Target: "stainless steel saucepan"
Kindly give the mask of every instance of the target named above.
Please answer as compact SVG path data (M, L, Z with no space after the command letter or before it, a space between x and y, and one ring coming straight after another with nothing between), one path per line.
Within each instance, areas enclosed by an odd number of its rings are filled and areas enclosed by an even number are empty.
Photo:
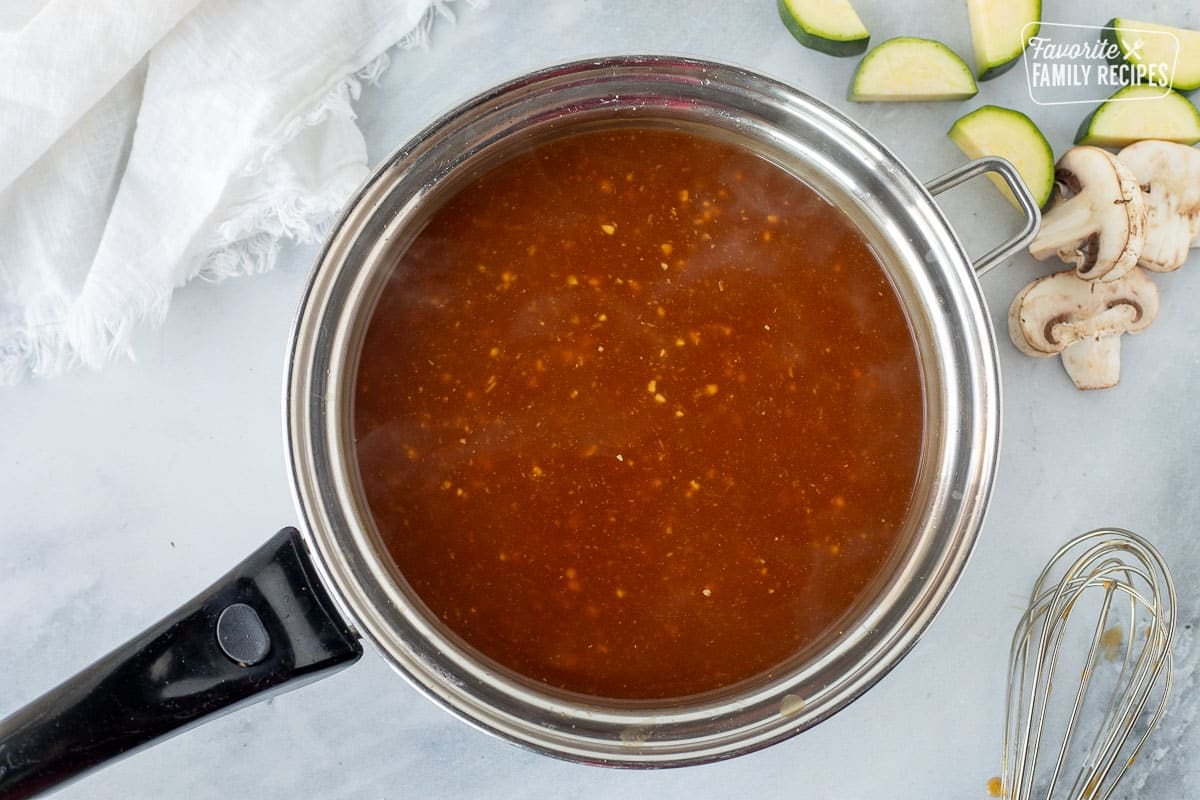
M925 185L872 136L837 112L787 85L726 65L666 57L623 57L563 65L511 81L455 109L388 158L354 196L326 241L300 305L288 359L285 405L287 447L301 525L282 532L195 599L83 672L0 722L0 798L28 797L217 714L329 673L358 659L365 639L413 685L476 727L546 754L588 763L639 767L680 766L730 757L780 741L825 719L866 691L912 647L947 598L973 546L988 502L997 457L1000 415L996 346L976 277L1029 243L1040 222L1037 207L1013 168L1001 159L981 159ZM471 175L533 144L585 130L625 126L687 130L746 148L797 176L856 223L882 264L907 314L917 346L924 391L924 439L918 482L898 548L886 570L830 636L769 675L708 694L669 701L618 701L568 694L510 672L472 650L425 610L390 560L364 501L354 457L352 397L360 343L385 279L426 218ZM973 264L932 196L984 171L999 174L1019 199L1028 220L1022 232Z

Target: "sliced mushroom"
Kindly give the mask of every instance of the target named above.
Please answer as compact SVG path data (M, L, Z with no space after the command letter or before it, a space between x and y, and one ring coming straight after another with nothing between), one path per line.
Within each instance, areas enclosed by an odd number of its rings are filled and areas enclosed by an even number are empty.
M1127 146L1116 157L1130 169L1141 187L1147 211L1146 240L1138 261L1138 265L1157 272L1166 272L1176 270L1187 260L1190 247L1200 247L1200 149L1166 141L1146 140Z
M1120 279L1102 281L1083 281L1071 269L1034 280L1017 295L1009 310L1009 334L1018 349L1031 356L1046 357L1061 354L1064 367L1078 389L1110 388L1118 383L1120 368L1120 338L1123 333L1139 333L1152 323L1158 313L1158 291L1146 271L1135 268Z
M1056 254L1064 263L1074 263L1077 276L1089 280L1116 280L1136 266L1145 238L1146 212L1140 188L1132 172L1112 155L1098 147L1078 146L1068 151L1056 165L1054 198L1043 218L1040 232L1030 246L1030 253L1040 261Z

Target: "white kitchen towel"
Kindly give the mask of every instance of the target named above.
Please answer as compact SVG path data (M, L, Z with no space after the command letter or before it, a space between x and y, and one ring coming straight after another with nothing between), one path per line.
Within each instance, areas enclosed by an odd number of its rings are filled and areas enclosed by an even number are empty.
M173 289L196 277L220 278L270 269L282 236L310 243L367 173L366 147L351 110L363 82L374 80L388 65L388 48L424 44L435 16L451 17L450 0L3 0L0 16L0 385L15 384L30 374L50 376L79 364L95 367L128 350L130 335L138 326L162 323Z

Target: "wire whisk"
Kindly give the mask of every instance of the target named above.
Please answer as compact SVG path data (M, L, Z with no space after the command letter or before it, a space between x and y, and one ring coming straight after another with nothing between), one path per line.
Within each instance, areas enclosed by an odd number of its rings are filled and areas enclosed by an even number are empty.
M1109 799L1165 712L1173 675L1171 648L1175 631L1176 592L1171 575L1160 553L1145 538L1126 530L1111 528L1091 531L1067 543L1054 555L1035 583L1027 610L1015 632L1010 653L1002 781L1003 795L1011 800L1104 800Z

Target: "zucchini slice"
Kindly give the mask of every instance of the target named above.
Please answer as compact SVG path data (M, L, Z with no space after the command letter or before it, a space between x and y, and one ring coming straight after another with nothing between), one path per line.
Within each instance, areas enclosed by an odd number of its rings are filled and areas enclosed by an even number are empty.
M1132 20L1124 18L1114 18L1107 23L1104 33L1105 39L1117 45L1123 60L1131 64L1165 64L1168 71L1174 66L1174 79L1171 85L1177 91L1190 92L1200 88L1200 31L1171 27L1154 23ZM1145 32L1164 33L1171 36L1152 35L1148 36L1138 35ZM1150 75L1145 81L1166 84L1166 80L1154 81Z
M976 66L979 80L987 80L997 77L1012 68L1018 61L1031 40L1040 29L1041 13L1041 0L966 0Z
M1054 186L1055 163L1052 149L1044 135L1028 116L1016 110L993 105L985 105L959 118L948 131L947 136L970 158L992 155L1002 156L1014 165L1029 188L1039 206L1044 207L1049 200ZM1012 193L999 177L989 173L988 177L1014 207L1021 208Z
M1076 134L1075 143L1117 148L1145 139L1158 139L1189 145L1200 142L1200 111L1185 96L1164 87L1142 85L1125 87L1119 90L1084 119Z
M955 100L966 99L976 95L978 88L969 67L957 54L945 45L933 40L911 37L899 37L885 41L866 54L858 66L851 83L849 99L856 102Z
M867 48L870 34L848 0L777 0L778 11L785 26L799 42L805 46L833 56L851 56L863 53Z

